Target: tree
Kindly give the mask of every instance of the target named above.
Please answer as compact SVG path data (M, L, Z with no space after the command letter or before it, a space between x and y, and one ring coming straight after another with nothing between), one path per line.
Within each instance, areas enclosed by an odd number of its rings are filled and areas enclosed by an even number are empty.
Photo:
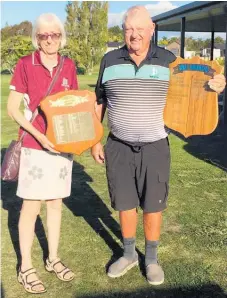
M78 24L79 6L79 2L75 1L70 1L66 6L66 14L67 14L65 26L67 34L68 37L77 38L79 34L78 28Z
M204 48L204 42L206 42L202 39L201 38L195 39L191 36L189 37L187 37L185 41L185 46L188 51L195 51L196 53L200 53L200 50Z
M219 36L218 36L214 38L214 43L219 44L224 44L225 42L223 38ZM203 43L203 48L211 48L211 39L206 39Z
M90 33L88 38L91 46L91 54L90 69L93 70L93 67L99 63L102 57L106 50L108 39L108 30L107 26L108 22L108 3L106 2L103 3L99 2L93 2L93 7L90 7L90 13L92 10L92 18L90 21L91 30L88 32Z
M171 37L168 41L169 45L170 44L174 42L180 43L180 38L178 37Z
M27 36L31 36L32 30L32 23L28 21L24 21L19 24L11 26L8 26L8 24L3 28L1 30L1 35L2 41L10 37L19 36L17 35Z
M78 66L84 68L86 73L92 74L93 69L94 65L98 64L106 49L106 44L108 40L107 20L108 10L108 3L106 2L87 1L77 2L72 1L67 3L66 10L67 16L66 20L66 24L67 36L69 37L68 44L64 52L68 54L72 59L76 61Z
M123 29L122 29L118 26L113 26L108 29L108 34L109 36L108 41L110 41L114 42L114 41L118 42L122 42L124 38L123 35Z
M216 38L215 36L214 42L218 44L224 44L225 42L223 38L219 36L217 36Z
M211 39L206 39L204 42L203 47L206 48L210 48L211 46Z
M161 40L158 41L158 45L162 46L166 46L170 43L169 42L168 38L164 36Z
M13 70L19 58L24 56L30 54L33 50L32 42L30 37L22 36L15 36L7 39L2 42L1 49L1 65L3 70L7 70L11 73L13 73Z

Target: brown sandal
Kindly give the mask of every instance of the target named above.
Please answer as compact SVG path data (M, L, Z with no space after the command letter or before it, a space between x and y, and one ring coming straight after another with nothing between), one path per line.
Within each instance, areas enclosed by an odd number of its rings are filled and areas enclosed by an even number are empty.
M36 275L36 269L32 268L31 268L27 270L23 272L22 273L21 269L19 270L18 275L18 282L23 285L24 289L29 293L38 294L46 292L46 289L41 281L42 280L37 279L30 282L27 281L27 277L32 274L35 273ZM32 288L38 285L41 285L45 288L42 290L35 290Z
M46 260L46 264L45 269L49 272L54 272L58 278L59 279L66 282L71 281L75 277L74 273L66 266L61 262L60 258L58 258L50 262L48 258ZM55 268L56 265L60 263L63 267L64 265L64 269L60 271L57 271ZM65 275L70 272L72 272L73 274L69 279L65 278Z

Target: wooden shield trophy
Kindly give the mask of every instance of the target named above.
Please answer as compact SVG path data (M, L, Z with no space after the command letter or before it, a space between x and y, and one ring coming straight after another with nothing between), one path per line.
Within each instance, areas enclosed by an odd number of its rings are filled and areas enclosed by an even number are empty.
M57 151L76 154L79 155L86 150L100 141L103 135L103 127L95 113L95 104L96 98L95 93L85 90L73 90L69 91L61 92L48 96L41 101L40 105L47 119L47 130L46 135L49 140L54 144Z
M164 121L166 126L182 134L186 137L193 135L203 135L210 134L216 128L218 121L218 94L209 87L208 82L214 75L221 73L222 67L215 61L206 61L198 57L194 57L191 59L184 59L179 57L174 62L170 64L170 80L166 104L164 111Z

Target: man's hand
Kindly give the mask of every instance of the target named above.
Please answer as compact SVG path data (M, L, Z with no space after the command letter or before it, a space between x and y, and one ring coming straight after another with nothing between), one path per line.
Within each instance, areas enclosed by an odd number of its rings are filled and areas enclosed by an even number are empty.
M224 89L226 84L226 80L224 76L225 75L220 74L213 76L213 79L210 79L208 82L208 84L212 90L216 91L217 93L221 93Z
M100 164L103 164L105 162L104 153L103 146L100 142L98 143L91 148L91 155L93 156L94 160Z

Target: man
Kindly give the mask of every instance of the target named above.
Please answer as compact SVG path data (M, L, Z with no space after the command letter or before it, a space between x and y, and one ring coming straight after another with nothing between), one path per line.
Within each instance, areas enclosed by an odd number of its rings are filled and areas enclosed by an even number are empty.
M96 144L92 149L92 155L98 163L106 162L108 184L112 207L119 211L121 228L123 239L124 255L109 267L108 274L112 278L121 276L138 264L138 256L135 250L135 243L137 220L137 208L139 204L143 210L143 217L145 240L145 256L146 274L148 282L153 285L158 285L164 283L164 273L158 262L157 255L162 217L162 212L166 207L168 192L170 161L170 153L168 140L163 121L163 112L168 87L169 73L169 64L177 58L170 52L150 43L155 26L151 19L147 10L141 6L136 6L129 9L125 15L123 27L126 47L107 53L102 60L96 89L97 101L97 114L102 122L107 107L110 132L105 149L105 159L101 143ZM223 75L218 75L208 83L215 91L220 92L224 89L225 81Z

